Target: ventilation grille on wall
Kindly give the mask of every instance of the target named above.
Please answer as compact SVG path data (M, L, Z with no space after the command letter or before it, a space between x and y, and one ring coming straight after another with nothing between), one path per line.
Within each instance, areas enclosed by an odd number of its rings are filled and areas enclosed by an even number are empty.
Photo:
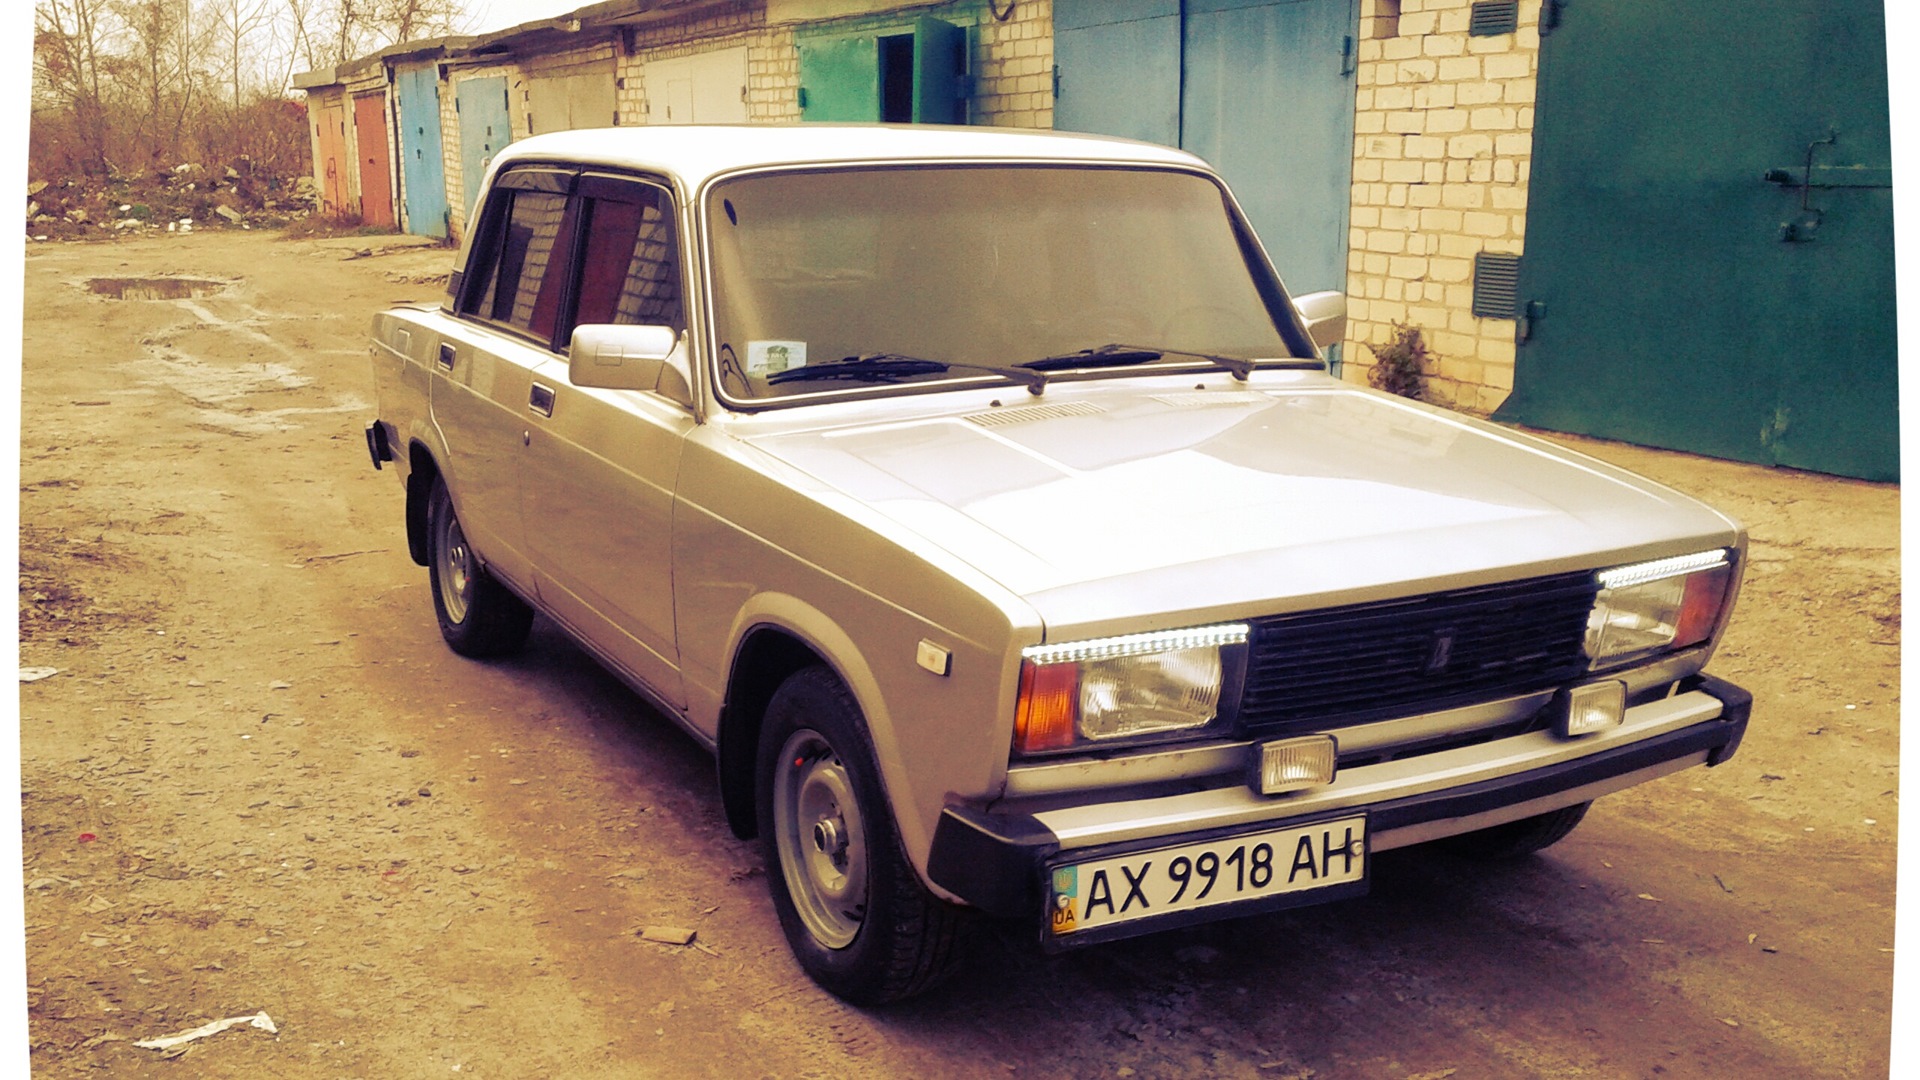
M1515 32L1518 24L1518 0L1484 0L1472 4L1469 31L1470 36L1489 36Z
M1472 303L1472 312L1475 317L1509 319L1515 318L1517 313L1517 282L1520 257L1512 254L1480 252L1475 257Z

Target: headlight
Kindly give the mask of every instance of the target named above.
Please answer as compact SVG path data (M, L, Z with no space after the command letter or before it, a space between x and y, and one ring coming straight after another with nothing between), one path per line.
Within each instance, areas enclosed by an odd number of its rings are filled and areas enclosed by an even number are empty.
M1221 647L1245 643L1250 628L1244 624L1223 625L1031 647L1024 649L1014 748L1022 753L1062 750L1081 742L1100 742L1202 727L1217 717L1222 685Z
M1585 646L1592 670L1662 650L1688 647L1707 640L1718 623L1734 571L1725 548L1716 550L1609 569L1599 574L1600 589L1588 621Z

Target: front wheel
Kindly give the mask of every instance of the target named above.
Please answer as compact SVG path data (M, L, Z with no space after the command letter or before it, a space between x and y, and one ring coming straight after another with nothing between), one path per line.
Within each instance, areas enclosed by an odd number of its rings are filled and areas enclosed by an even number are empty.
M927 891L902 851L855 701L840 680L824 667L810 667L790 676L770 701L758 749L758 821L770 892L790 947L806 973L824 988L855 1005L878 1005L925 991L957 969L962 951L963 913Z
M1541 850L1566 837L1582 820L1591 804L1586 802L1500 825L1443 839L1439 843L1443 848L1463 857L1484 861L1501 861L1517 859Z
M476 557L459 522L444 481L436 477L428 499L428 527L430 543L429 575L439 629L448 645L455 653L472 658L502 656L516 651L526 642L533 614L527 604L491 576Z

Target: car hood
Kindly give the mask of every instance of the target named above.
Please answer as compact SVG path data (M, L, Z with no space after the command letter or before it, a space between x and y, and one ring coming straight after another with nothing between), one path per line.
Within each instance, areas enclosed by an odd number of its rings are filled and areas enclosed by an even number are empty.
M752 444L878 512L1032 602L1050 627L1136 624L1142 616L1224 617L1372 599L1674 553L1687 547L1738 542L1735 523L1692 499L1594 460L1489 424L1316 377L1281 389L1203 389L1099 383L1050 387L1045 402L750 436Z

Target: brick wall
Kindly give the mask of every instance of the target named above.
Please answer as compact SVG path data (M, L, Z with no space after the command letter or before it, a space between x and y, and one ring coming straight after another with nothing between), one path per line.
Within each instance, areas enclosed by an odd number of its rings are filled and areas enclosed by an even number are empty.
M1481 251L1519 254L1523 247L1537 67L1539 0L1521 0L1518 32L1489 36L1468 36L1469 0L1362 0L1348 285L1349 329L1343 352L1346 379L1363 383L1374 357L1366 345L1386 341L1396 322L1419 327L1436 360L1428 385L1435 401L1474 411L1491 411L1512 390L1515 321L1474 317L1471 310L1473 258Z
M971 65L975 79L972 115L975 124L1050 129L1052 125L1053 95L1052 89L1053 39L1052 0L1019 0L1007 21L997 21L990 10L979 12Z
M744 6L707 17L634 30L620 65L620 124L646 125L649 114L643 67L650 62L745 45L748 50L748 116L750 123L799 121L800 81L795 31L845 33L898 27L905 18L927 14L970 29L970 67L975 89L968 116L973 124L1049 128L1052 122L1052 0L1017 0L1007 21L996 20L985 0L969 0L956 4L903 3L884 11L818 23L768 25L763 5Z
M650 111L644 72L648 63L743 46L748 50L748 93L746 102L749 122L779 122L799 119L797 58L791 27L767 27L763 4L752 4L699 19L639 29L632 33L618 73L623 83L618 95L621 125L649 124Z

